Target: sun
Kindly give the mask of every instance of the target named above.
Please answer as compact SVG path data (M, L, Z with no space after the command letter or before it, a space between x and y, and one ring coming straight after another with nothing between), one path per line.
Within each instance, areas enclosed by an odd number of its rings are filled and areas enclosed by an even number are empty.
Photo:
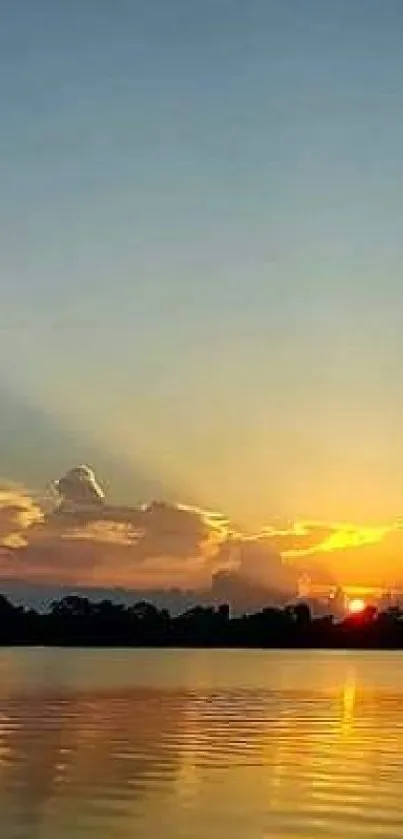
M358 614L362 612L366 607L365 601L361 598L352 598L348 603L347 607L350 614Z

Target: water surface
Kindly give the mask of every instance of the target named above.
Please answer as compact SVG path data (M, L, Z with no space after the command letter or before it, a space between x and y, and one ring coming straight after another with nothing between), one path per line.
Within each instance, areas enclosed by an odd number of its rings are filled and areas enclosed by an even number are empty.
M153 837L168 839L279 839L334 837L403 837L403 654L397 653L154 650L114 651L15 649L0 651L0 805L1 835L8 839L127 839Z

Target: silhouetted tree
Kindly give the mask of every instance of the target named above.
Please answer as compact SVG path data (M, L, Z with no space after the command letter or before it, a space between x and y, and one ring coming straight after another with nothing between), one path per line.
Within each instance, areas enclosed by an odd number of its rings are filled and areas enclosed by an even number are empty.
M332 615L314 618L307 603L299 602L282 607L268 606L257 612L231 617L228 605L193 607L176 617L144 600L129 606L107 600L97 602L72 594L52 603L49 611L44 614L12 604L6 597L0 594L0 644L43 644L157 646L179 645L184 646L298 647L403 648L403 612L397 605L379 613L375 607L369 606L360 613L338 620Z
M51 612L54 616L66 618L77 617L81 618L90 616L93 611L93 607L88 598L84 598L76 595L67 595L60 600L52 603L51 608Z

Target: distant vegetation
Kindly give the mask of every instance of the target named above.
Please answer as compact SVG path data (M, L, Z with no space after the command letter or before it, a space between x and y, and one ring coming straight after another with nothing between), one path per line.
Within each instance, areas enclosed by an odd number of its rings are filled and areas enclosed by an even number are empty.
M169 612L144 601L127 607L110 601L92 602L87 598L71 595L54 602L45 614L14 605L4 596L0 595L0 645L149 646L295 648L403 648L403 613L398 606L379 613L375 607L368 606L361 612L338 621L331 615L313 619L309 606L301 602L281 608L268 607L252 614L231 617L229 607L224 604L218 607L197 606L178 616L171 616Z

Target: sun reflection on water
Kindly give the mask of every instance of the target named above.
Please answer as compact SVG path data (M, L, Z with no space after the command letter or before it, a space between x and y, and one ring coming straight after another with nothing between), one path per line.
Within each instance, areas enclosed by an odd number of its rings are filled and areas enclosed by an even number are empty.
M353 725L356 700L356 694L357 688L355 671L352 669L347 672L342 691L342 719L341 728L343 734L347 734L351 729Z

